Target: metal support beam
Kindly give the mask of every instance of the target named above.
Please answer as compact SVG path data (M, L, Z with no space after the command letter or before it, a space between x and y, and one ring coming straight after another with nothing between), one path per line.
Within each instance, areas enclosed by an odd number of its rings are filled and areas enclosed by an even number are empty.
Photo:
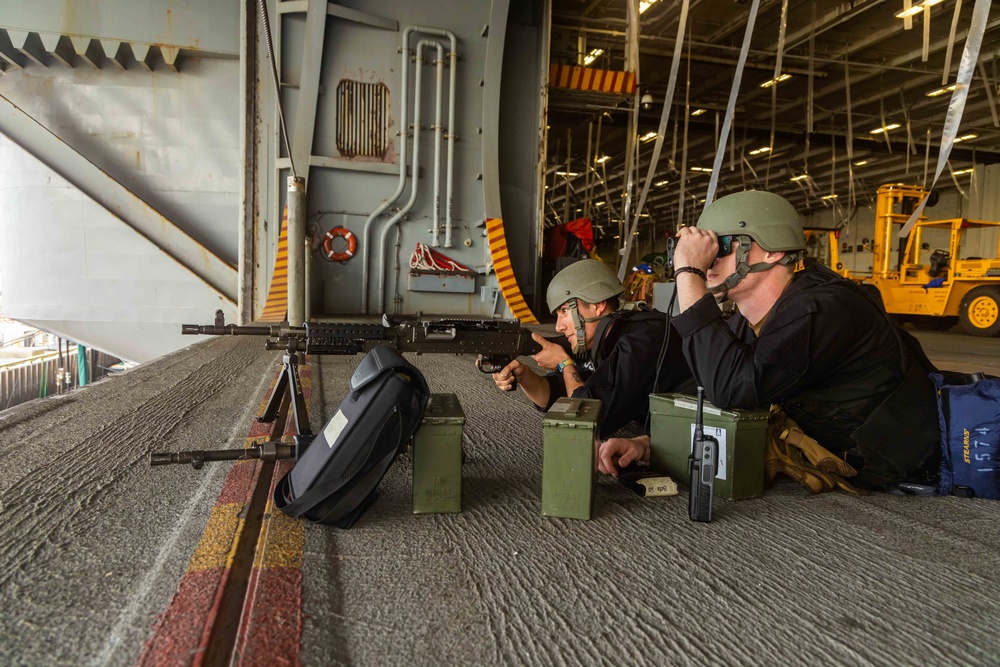
M0 95L0 132L65 179L113 215L152 243L231 302L235 303L237 290L237 272L144 201L32 118L4 97Z
M52 54L54 58L66 66L72 68L74 68L75 52L69 38L63 35L47 33L40 35L44 50Z
M176 63L180 50L178 47L160 46L161 54L167 67L177 74L178 70Z
M48 67L44 53L45 50L37 33L14 30L8 30L7 32L14 47L29 59L42 67Z
M18 50L14 48L7 31L0 29L0 58L14 68L19 69L23 68L24 62L24 57Z
M121 48L122 43L115 40L99 40L106 58L110 60L117 67L122 70L126 70L125 59L125 51Z
M327 0L309 0L303 45L298 98L296 104L292 142L292 160L297 165L308 165L314 138L315 121L321 75L327 14L326 10ZM302 176L308 179L307 167Z
M101 69L101 64L104 57L104 53L97 40L93 40L83 37L74 37L70 39L77 54L82 60L95 69Z
M150 45L146 44L132 43L131 45L135 59L142 67L148 71L152 71Z

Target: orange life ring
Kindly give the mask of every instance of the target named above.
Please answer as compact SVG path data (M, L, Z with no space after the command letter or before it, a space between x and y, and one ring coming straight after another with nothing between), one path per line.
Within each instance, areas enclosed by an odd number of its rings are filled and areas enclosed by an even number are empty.
M327 260L333 262L346 262L354 255L357 249L357 241L355 235L345 227L337 226L328 231L325 235L322 246L323 248L323 257ZM346 250L338 252L333 250L333 242L336 237L341 237L346 241L347 245Z

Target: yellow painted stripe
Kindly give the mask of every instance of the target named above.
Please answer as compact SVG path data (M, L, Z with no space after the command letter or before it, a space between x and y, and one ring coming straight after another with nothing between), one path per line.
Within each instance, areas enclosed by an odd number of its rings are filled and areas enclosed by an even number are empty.
M634 93L636 89L636 77L634 72L614 70L607 70L569 65L550 64L548 79L549 86L556 87L617 94L622 93Z
M493 218L486 221L487 234L499 286L508 306L515 317L525 323L538 323L538 321L527 306L518 286L509 261L496 261L507 256L503 223L501 219Z
M278 567L301 568L303 564L305 521L290 518L275 508L273 502L269 500L266 508L264 521L262 527L262 540L263 548L258 548L255 558L254 568L273 568Z
M238 516L244 507L243 503L227 503L217 505L213 507L207 524L198 546L193 554L188 567L188 572L195 572L220 567L228 567L232 564L233 555L237 542L236 536L243 525L243 519Z
M288 254L287 231L287 206L283 213L274 269L268 294L260 319L264 321L283 321L287 312L288 286L287 275Z

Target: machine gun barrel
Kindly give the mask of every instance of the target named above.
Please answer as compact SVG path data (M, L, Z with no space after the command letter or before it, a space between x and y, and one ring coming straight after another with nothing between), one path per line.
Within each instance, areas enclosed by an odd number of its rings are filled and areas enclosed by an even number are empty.
M200 469L207 462L227 460L256 459L277 461L276 460L296 459L297 455L297 445L275 442L265 442L258 446L242 449L212 450L197 450L174 452L150 452L150 466L177 464L191 464L193 468Z

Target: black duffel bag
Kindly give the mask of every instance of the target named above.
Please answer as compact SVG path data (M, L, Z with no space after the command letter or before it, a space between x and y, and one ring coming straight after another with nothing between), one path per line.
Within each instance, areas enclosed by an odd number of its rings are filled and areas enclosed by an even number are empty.
M351 390L338 407L337 411L299 458L294 467L280 481L275 490L274 504L287 515L348 529L375 501L379 484L393 462L406 447L421 421L430 393L423 375L391 347L379 346L368 353L359 364L350 381Z

